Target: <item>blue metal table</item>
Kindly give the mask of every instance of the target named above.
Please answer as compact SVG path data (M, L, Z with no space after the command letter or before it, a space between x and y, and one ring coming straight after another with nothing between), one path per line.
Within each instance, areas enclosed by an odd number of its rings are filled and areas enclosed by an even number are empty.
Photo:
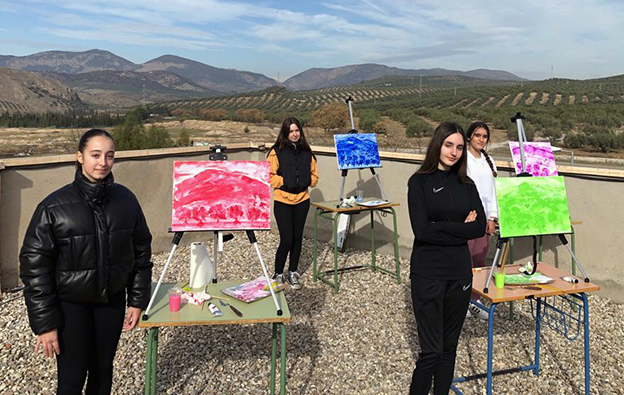
M599 290L599 286L592 283L585 283L581 278L576 285L565 281L560 278L571 274L544 263L539 263L538 271L555 280L551 283L542 285L520 286L506 286L502 288L495 288L492 281L488 293L483 293L490 267L476 269L473 281L473 291L489 302L490 308L479 302L471 302L489 313L488 323L487 350L487 371L454 379L451 389L457 394L464 394L454 385L464 382L477 379L486 378L486 391L488 395L492 394L492 377L496 375L527 371L533 371L534 375L539 376L539 358L541 329L544 324L559 332L571 340L576 339L582 326L583 331L584 351L585 394L590 395L589 321L589 314L587 293ZM498 305L505 302L517 301L526 299L533 300L532 310L536 325L535 334L535 349L533 363L525 366L514 367L493 372L493 340L494 314ZM518 272L519 265L512 265L505 268L505 272L509 274Z

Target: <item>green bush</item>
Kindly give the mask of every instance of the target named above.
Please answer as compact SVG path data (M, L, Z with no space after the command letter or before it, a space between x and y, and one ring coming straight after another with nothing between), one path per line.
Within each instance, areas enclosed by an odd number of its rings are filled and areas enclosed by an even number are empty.
M406 131L406 135L409 137L416 137L431 136L434 130L430 124L419 118L413 119L408 123Z
M617 150L622 148L622 141L614 133L597 133L588 137L589 145L593 147L598 149L604 153L606 153Z
M187 129L183 129L179 136L177 140L177 146L181 147L190 146L191 144L190 135Z
M564 144L568 147L573 149L577 149L581 148L585 146L587 142L585 135L578 133L570 133L565 136L564 140Z
M554 145L560 140L562 136L562 132L559 128L547 128L543 129L540 133L541 136L548 138L552 146L553 145Z
M527 122L523 122L523 126L526 137L528 141L533 141L535 136L535 129L531 124ZM507 128L507 136L510 140L514 141L518 141L518 132L516 124L510 124Z
M118 126L113 129L112 135L115 141L116 150L120 151L125 150L151 149L156 148L165 148L174 146L174 142L169 135L168 131L163 127L159 127L152 125L146 130L142 122L141 117L137 113L129 112L123 124Z

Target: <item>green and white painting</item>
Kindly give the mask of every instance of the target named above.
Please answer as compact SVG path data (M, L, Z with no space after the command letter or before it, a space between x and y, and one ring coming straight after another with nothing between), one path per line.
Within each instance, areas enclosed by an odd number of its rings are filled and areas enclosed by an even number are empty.
M499 208L499 220L501 237L515 237L537 235L571 233L571 227L564 178L560 176L553 176L549 177L531 177L495 178L497 199Z

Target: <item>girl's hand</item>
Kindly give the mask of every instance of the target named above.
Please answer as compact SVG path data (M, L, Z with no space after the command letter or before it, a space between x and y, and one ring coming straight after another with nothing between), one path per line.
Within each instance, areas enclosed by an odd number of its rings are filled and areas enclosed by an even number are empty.
M123 331L129 331L133 329L135 327L139 320L140 314L142 310L140 308L134 307L129 307L127 311L127 313L123 326Z
M465 220L465 223L473 222L476 220L477 214L476 210L471 210Z
M55 354L58 355L60 354L60 348L58 340L58 333L56 328L47 332L38 335L35 346L34 351L37 354L41 345L43 349L44 356L52 358Z
M495 233L496 223L494 220L488 220L486 228L486 232L488 235L492 235Z

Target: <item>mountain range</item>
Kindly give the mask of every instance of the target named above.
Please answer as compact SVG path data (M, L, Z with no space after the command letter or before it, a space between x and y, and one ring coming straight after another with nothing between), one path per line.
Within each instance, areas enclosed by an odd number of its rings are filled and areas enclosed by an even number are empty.
M506 71L481 69L473 70L467 72L437 68L433 69L403 69L377 64L358 64L332 68L311 68L290 78L284 82L284 85L291 90L310 90L328 87L350 85L387 76L442 76L453 75L485 79L490 80L498 80L519 81L526 80Z
M148 102L207 97L266 89L273 86L284 86L291 90L312 90L321 88L355 84L386 76L438 76L453 75L474 77L483 79L520 81L524 79L506 71L481 69L464 72L455 70L437 69L403 69L376 64L361 64L330 68L312 68L287 79L283 84L262 74L247 71L219 68L192 60L172 55L164 55L141 64L137 64L107 51L96 49L82 52L48 51L25 56L0 55L0 68L16 69L39 73L46 79L54 79L78 95L83 102L98 108L125 108ZM23 105L18 99L21 95L6 97L6 92L0 92L0 101L15 101L16 106ZM32 85L33 79L32 75L24 74L23 85ZM18 74L12 73L11 78L15 82Z

